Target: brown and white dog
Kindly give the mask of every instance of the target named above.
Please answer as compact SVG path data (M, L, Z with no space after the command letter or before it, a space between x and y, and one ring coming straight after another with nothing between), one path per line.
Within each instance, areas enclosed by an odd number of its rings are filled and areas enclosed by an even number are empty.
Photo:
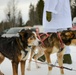
M32 46L31 51L30 57L28 63L27 70L30 71L31 69L31 64L32 58L33 58L36 65L36 68L40 68L39 64L37 63L38 59L40 59L43 63L45 60L41 58L43 56L44 54L43 48L42 50L41 47L37 46ZM44 57L45 59L45 56ZM40 58L39 58L39 57L40 57Z
M75 45L76 47L76 31L68 30L67 31L63 31L58 33L59 34L55 33L51 33L47 34L42 33L42 37L41 35L40 37L41 34L39 34L39 38L41 41L41 43L38 47L40 47L39 49L42 49L38 51L42 51L40 52L39 52L37 56L36 55L35 60L39 59L37 58L40 57L39 55L45 54L46 59L49 65L50 63L51 65L50 54L57 52L57 56L59 65L61 67L63 66L63 57L65 49L65 46L68 45ZM52 69L52 67L48 65L48 75L50 75L50 73ZM28 70L30 70L30 66L31 60L33 58L31 58L30 58ZM64 72L63 68L61 68L60 69L61 74L64 74ZM63 51L62 48L63 44L64 46ZM33 51L31 54L31 57L32 57ZM36 46L35 48L34 46L34 51L35 49L36 48L37 48Z
M58 63L59 63L59 66L63 66L63 61L62 60L63 60L63 54L64 54L64 50L60 52L59 51L62 48L60 46L61 46L60 40L58 36L56 33L44 34L44 33L42 33L42 36L40 36L40 38L39 39L41 39L41 44L39 46L41 50L41 51L44 51L44 52L42 52L42 55L44 53L45 54L46 60L47 60L48 64L51 64L51 60L50 60L50 54L55 53L55 52L59 52L57 55L58 56ZM50 70L52 70L52 67L51 66L48 66L48 70L49 70L49 72L50 72ZM64 72L63 69L61 69L61 72L63 74ZM38 57L35 57L36 60ZM51 73L48 73L48 75ZM27 68L30 69L30 68ZM41 35L41 34L40 34ZM40 55L41 55L41 54Z
M20 32L19 33L19 37L14 37L8 38L4 37L0 37L0 64L3 62L4 58L5 57L13 61L12 62L13 75L18 75L18 65L20 62L21 66L21 75L25 75L25 63L28 56L29 51L28 51L27 47L33 45L38 42L37 39L36 34L30 29L26 29L28 30L23 30Z

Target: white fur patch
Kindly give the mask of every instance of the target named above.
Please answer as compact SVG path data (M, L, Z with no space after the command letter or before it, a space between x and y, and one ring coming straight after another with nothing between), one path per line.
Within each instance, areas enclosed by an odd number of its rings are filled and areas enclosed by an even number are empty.
M59 51L59 49L54 46L52 52L53 53L55 53Z
M30 49L31 48L28 48L25 50L29 52L25 55L25 53L22 49L21 51L21 55L22 54L21 60L25 60L29 57Z
M48 71L48 75L51 75L52 72L50 71Z
M33 43L33 45L38 46L39 45L39 41L40 41L37 37L36 32L33 31L34 34L36 39Z

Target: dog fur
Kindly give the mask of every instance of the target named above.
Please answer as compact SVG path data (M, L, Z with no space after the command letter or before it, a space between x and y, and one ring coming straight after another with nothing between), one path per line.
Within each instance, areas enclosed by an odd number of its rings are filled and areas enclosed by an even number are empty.
M32 46L31 51L30 57L28 63L27 70L30 71L31 69L31 64L32 58L35 60L36 68L40 68L39 64L37 62L38 58L42 56L43 54L44 56L44 52L43 49L42 49L38 46ZM40 59L43 61L45 60Z
M6 57L11 60L12 60L12 63L13 75L18 75L18 65L20 62L21 66L21 75L25 75L25 69L26 59L28 56L27 50L28 46L31 46L35 44L36 41L37 43L36 35L32 30L26 29L28 30L23 30L20 32L19 33L19 37L14 37L8 38L4 37L0 37L0 64L3 62L4 58L5 57ZM4 44L2 41L2 40L6 42ZM13 40L11 41L7 42L9 41L7 40ZM7 44L7 48L6 46Z
M65 47L67 45L70 46L70 45L73 45L76 46L76 31L72 31L72 30L66 30L66 31L59 32L60 33L60 37L61 37L62 41L64 43L64 49L62 51L59 52L60 49L61 49L61 43L60 43L60 38L58 37L57 33L50 33L50 36L42 42L44 43L44 46L41 44L41 45L39 45L38 47L33 48L32 52L31 52L31 56L29 61L29 64L27 69L30 70L31 69L31 66L30 65L31 65L31 60L32 58L31 58L34 55L34 51L36 50L36 48L38 48L39 51L38 51L38 54L34 57L35 61L37 61L37 59L42 55L45 54L46 59L49 65L51 63L51 60L50 60L50 54L57 52L58 63L59 63L59 66L63 66L63 55L64 55ZM52 67L48 65L48 75L50 75L50 73L52 69ZM64 70L60 68L61 74L64 74ZM43 36L41 36L41 39L42 39L46 37L45 33ZM36 66L39 66L36 64ZM42 49L40 50L40 49ZM39 48L38 47L39 47Z
M50 36L43 41L44 45L43 44L39 45L39 48L42 49L40 50L45 52L38 52L41 53L40 55L45 54L46 59L49 65L51 63L50 56L50 54L54 53L59 51L60 47L60 41L56 33L50 33ZM58 58L59 66L63 66L62 60L64 59L62 59L63 57L64 52L63 54L64 51L64 49L63 51L57 54ZM42 37L41 35L41 39L43 39L47 36L46 35L45 33ZM49 73L51 69L52 71L52 67L50 66L48 66ZM40 57L39 54L36 56L35 55L35 59L36 61L38 57ZM62 68L61 71L62 75L64 72ZM30 70L30 68L28 66L28 70ZM29 62L29 66L30 66L30 60ZM32 54L33 54L33 53L32 52ZM30 57L30 59L31 59L31 58ZM49 74L48 73L48 75L49 75Z

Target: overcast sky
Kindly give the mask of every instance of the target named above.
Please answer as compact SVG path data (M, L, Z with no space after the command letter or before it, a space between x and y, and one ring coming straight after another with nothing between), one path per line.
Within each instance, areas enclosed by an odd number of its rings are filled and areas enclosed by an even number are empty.
M23 19L25 23L28 19L28 16L29 6L31 2L33 5L37 5L35 4L40 0L19 0L18 3L18 9L21 10ZM4 12L6 8L8 3L10 0L0 0L0 22L5 19L5 12Z

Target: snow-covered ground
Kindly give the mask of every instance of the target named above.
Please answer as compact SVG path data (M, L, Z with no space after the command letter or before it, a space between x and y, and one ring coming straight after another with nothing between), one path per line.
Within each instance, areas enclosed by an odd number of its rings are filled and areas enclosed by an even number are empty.
M47 75L48 71L47 66L47 64L38 64L42 67L41 68L37 69L35 65L35 62L32 62L31 65L31 71L27 71L27 69L25 71L25 75ZM0 66L2 72L6 75L13 75L12 72L12 68L11 61L10 60L6 58L2 64ZM76 70L76 47L71 46L70 49L71 47L71 55L73 63L71 65L67 64L64 64L65 67L71 68ZM51 75L60 75L60 69L56 67L54 67L52 71ZM76 71L72 71L64 69L65 73L65 75L76 75ZM52 54L51 56L52 60L52 62L54 65L57 59L56 54ZM20 64L18 70L19 75L21 75L20 68ZM28 64L28 60L27 59L26 68L27 68ZM56 65L58 65L57 63Z

